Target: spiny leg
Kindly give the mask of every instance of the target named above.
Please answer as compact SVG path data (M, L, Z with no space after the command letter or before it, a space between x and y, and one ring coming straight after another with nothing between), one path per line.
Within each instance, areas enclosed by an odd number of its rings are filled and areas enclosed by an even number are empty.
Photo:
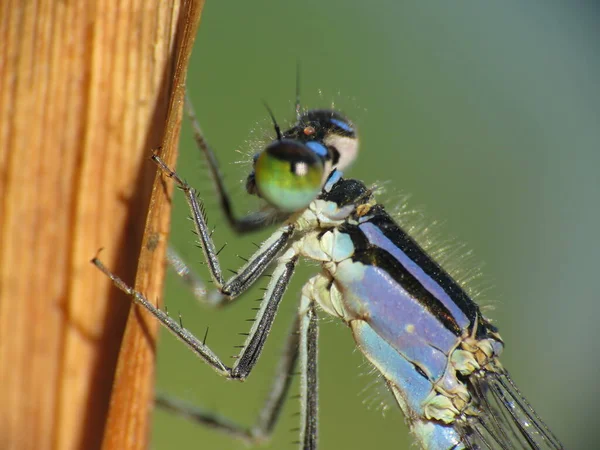
M294 227L291 223L280 227L270 238L266 240L244 266L240 269L236 275L225 283L218 259L218 253L211 238L211 232L207 224L202 203L198 200L196 190L184 181L172 170L166 165L158 155L154 154L151 158L167 176L173 179L178 187L183 191L191 212L195 227L211 276L217 289L224 298L213 300L214 304L230 301L246 290L262 273L287 244L294 231Z
M167 263L181 279L186 287L193 295L200 304L215 308L217 308L231 304L239 297L233 298L223 295L220 290L216 289L208 290L205 284L195 270L187 264L175 249L169 244L167 251ZM247 262L250 260L244 260Z
M169 244L167 251L167 263L183 281L195 298L201 302L214 306L219 303L219 299L213 300L210 298L204 283L198 275L185 262L176 250Z
M188 94L186 91L185 106L185 112L191 122L195 141L207 161L216 192L219 198L220 205L229 223L233 229L239 233L244 233L256 231L264 228L272 224L277 218L272 213L259 211L248 215L238 219L233 212L229 195L226 190L216 157L205 138L201 129Z
M185 111L191 123L196 144L204 156L208 164L214 187L219 199L220 205L230 225L239 233L243 233L255 231L262 229L286 218L288 216L278 216L273 212L259 211L238 219L233 212L230 198L225 187L224 181L215 155L203 134L187 91L186 90ZM190 289L198 301L209 306L218 307L226 304L229 300L213 292L207 292L205 285L200 278L185 262L173 248L169 247L167 261ZM159 159L153 158L160 168L175 179L179 186L185 191L192 214L196 216L197 211L203 212L203 208L193 208L189 199L191 194L187 196L186 183L181 180Z
M293 273L298 257L290 250L277 264L253 325L233 367L229 367L203 342L158 308L112 273L96 257L92 262L108 276L112 279L116 286L131 296L135 302L141 305L152 314L170 331L220 374L229 378L244 380L249 374L256 363L270 330L281 299ZM250 287L253 283L274 260L286 246L293 232L293 226L289 225L283 226L268 239L234 277L224 283L217 255L208 230L201 205L196 198L194 190L184 183L157 156L155 160L161 169L171 176L184 191L192 212L196 229L220 296L216 304L231 301ZM256 440L261 435L270 433L280 412L282 402L289 387L289 375L292 371L297 358L298 338L296 332L290 338L289 348L283 358L276 382L275 389L267 401L258 423L250 432ZM212 423L216 428L235 430L235 426L225 420L215 421L213 418ZM175 266L184 277L189 275L184 266ZM200 295L204 289L196 281ZM206 423L211 422L210 415L206 415Z
M176 337L186 344L189 348L221 375L231 379L244 380L250 373L262 351L266 339L269 333L282 297L289 283L297 261L297 257L291 250L287 256L280 258L271 278L252 327L233 367L228 367L204 342L200 340L178 322L174 320L166 313L159 309L141 294L129 286L104 266L98 258L94 258L92 262L113 281L117 287L132 297L134 302L142 306L151 314ZM267 265L271 262L272 258L262 262ZM241 283L245 289L250 285ZM251 278L250 274L244 278ZM239 289L238 294L244 291Z
M186 418L201 425L208 426L231 436L251 443L255 443L266 440L270 437L281 413L283 405L291 384L294 370L298 357L300 338L300 318L297 317L289 334L273 380L267 397L254 426L249 428L234 422L220 415L215 413L163 394L158 394L156 401L157 406Z
M299 315L301 319L300 330L300 356L301 390L300 394L302 401L300 430L301 434L299 443L304 450L313 450L317 449L318 433L318 389L317 366L318 350L317 352L318 329L317 316L315 308L314 293L310 280L303 288Z
M298 444L305 450L317 450L318 426L317 418L318 406L317 355L318 325L314 301L303 295L299 311L288 339L271 386L270 393L263 406L255 426L247 428L224 417L162 394L157 397L157 405L197 423L207 426L248 442L262 442L270 437L280 416L284 400L291 384L293 372L298 356L300 356L301 386L301 435Z

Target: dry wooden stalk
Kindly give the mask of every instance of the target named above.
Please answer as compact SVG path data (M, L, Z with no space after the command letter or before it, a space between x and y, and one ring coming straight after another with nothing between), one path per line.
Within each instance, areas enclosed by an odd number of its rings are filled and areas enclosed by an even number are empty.
M173 165L180 121L185 72L203 1L56 2L51 0L32 2L0 1L0 449L148 449L149 411L152 403L155 323L133 308L125 338L117 376L115 370L130 304L88 260L103 246L102 260L122 277L156 299L161 296L164 267L164 245L168 233L169 203L163 183L149 159L150 149L163 145L163 157ZM113 380L115 387L107 420Z

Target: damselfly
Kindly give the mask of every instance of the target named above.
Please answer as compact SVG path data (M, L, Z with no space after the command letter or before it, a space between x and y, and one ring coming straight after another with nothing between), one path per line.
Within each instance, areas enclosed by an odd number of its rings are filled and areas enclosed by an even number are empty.
M205 296L204 288L172 250L169 254L170 264L213 306L229 303L240 297L269 267L275 267L254 322L234 364L230 367L201 340L113 274L95 258L93 262L136 302L146 309L220 375L232 379L245 380L257 362L270 331L276 313L298 262L303 258L321 263L321 271L304 284L296 320L288 339L270 395L255 427L245 429L174 399L159 398L160 406L249 441L258 441L271 434L290 384L290 375L297 365L301 374L301 405L300 448L317 449L317 309L342 320L348 327L359 349L380 373L403 412L415 438L423 449L559 449L563 447L527 402L498 360L504 346L497 329L488 321L462 287L376 202L373 190L359 181L342 177L342 172L355 158L359 145L354 125L336 110L302 110L296 101L296 125L282 132L271 114L277 138L256 155L246 183L246 191L265 200L265 209L240 219L235 217L214 155L196 126L196 137L208 163L224 213L234 229L243 234L278 222L279 228L258 249L232 278L225 281L198 194L156 155L152 158L166 177L172 178L185 195L211 276L218 290L214 296Z

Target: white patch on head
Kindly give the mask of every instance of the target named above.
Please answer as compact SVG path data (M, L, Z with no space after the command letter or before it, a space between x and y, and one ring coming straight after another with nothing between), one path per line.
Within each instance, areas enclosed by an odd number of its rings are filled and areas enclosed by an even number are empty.
M351 164L356 158L358 151L359 143L357 137L348 137L335 134L331 134L326 136L323 142L328 146L336 148L340 154L340 158L336 166L339 170L343 170Z

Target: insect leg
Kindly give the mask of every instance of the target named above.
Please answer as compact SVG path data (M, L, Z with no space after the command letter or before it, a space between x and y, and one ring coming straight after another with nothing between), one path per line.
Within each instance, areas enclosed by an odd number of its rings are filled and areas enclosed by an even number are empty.
M301 318L297 317L289 334L273 380L267 397L254 426L250 428L243 426L215 413L163 394L158 394L156 401L157 406L186 418L199 424L207 426L253 444L267 440L270 436L282 411L282 407L291 384L293 372L298 358L298 354L300 337L299 332Z
M132 288L105 267L97 257L91 261L104 273L110 278L117 287L132 297L134 302L142 306L151 314L176 337L182 341L193 351L216 371L227 378L243 380L248 376L260 355L265 341L269 334L281 299L289 283L297 261L297 256L290 250L285 257L281 257L274 271L258 311L253 325L233 367L228 367L208 346L166 313L158 308L141 294ZM239 275L234 277L241 290L235 291L238 295L252 283L243 283L243 281L252 278L252 274L246 274L254 270L260 270L257 266L259 262L250 260L245 270L240 273L243 279L239 280ZM272 261L273 257L266 259L261 263L267 265Z
M192 125L194 138L198 147L203 154L208 164L212 180L222 209L231 227L239 233L245 233L260 230L274 223L272 215L264 212L255 212L241 218L237 218L233 212L229 195L226 190L221 172L215 155L204 136L199 124L188 94L186 91L185 106L185 112Z
M176 250L169 244L167 251L167 263L183 281L190 291L199 302L213 306L221 304L224 297L220 296L216 299L210 297L204 283L194 270L188 266Z
M300 330L300 355L301 389L300 395L302 400L301 415L301 430L300 445L303 450L313 450L317 449L318 427L318 390L317 367L317 351L318 329L317 316L315 308L314 293L310 282L304 285L299 315L301 321Z
M261 245L259 249L241 269L239 273L225 283L218 259L218 253L211 238L211 233L207 224L202 203L197 197L196 190L180 178L177 173L170 169L158 155L154 154L151 158L166 175L174 180L176 184L184 193L190 209L200 243L212 278L221 294L229 299L234 298L244 291L259 277L269 264L281 251L285 247L293 233L294 227L290 224L283 226Z

